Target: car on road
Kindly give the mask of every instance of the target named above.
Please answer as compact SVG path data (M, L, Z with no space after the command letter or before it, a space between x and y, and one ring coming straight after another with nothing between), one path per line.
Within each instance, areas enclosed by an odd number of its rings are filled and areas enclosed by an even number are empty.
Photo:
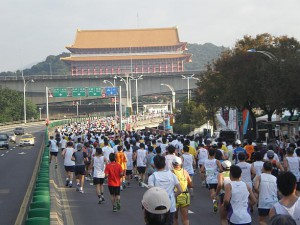
M14 134L17 135L23 135L25 132L24 128L20 127L16 127L14 130Z
M35 137L31 134L26 134L22 135L19 142L19 146L34 146L35 142Z
M0 148L4 148L9 149L9 135L5 133L0 133Z

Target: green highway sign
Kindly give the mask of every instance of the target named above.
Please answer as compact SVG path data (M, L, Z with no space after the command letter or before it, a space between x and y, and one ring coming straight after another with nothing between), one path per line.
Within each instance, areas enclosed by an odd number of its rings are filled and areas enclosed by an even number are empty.
M95 96L100 96L102 95L102 91L101 87L89 87L88 90L88 96L93 97L93 96L97 97Z
M67 88L53 88L53 97L67 97Z
M85 87L75 87L77 88L73 88L72 91L72 97L85 97L86 95L86 91Z

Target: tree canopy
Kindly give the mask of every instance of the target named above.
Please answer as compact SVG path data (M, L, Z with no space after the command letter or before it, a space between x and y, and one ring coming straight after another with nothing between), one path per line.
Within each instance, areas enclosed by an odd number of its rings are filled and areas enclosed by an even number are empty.
M198 86L197 91L196 102L204 104L209 111L215 112L222 107L227 107L236 108L241 110L248 109L251 117L255 122L254 109L257 108L262 109L267 114L270 121L273 112L279 112L285 109L292 111L299 107L300 95L296 88L300 86L300 81L297 77L300 67L300 44L296 39L285 36L275 37L266 33L254 37L246 35L242 40L238 40L233 49L226 50L214 63L208 66Z

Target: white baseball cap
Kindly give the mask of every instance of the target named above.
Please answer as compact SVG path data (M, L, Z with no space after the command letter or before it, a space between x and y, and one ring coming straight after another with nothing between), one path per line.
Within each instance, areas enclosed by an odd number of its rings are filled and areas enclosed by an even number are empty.
M177 165L181 165L182 163L182 161L180 157L175 157L172 161L173 164Z
M142 201L142 204L145 210L153 214L162 214L167 213L170 209L170 200L168 194L165 189L163 189L159 187L153 187L149 189L144 193Z
M241 145L241 141L240 140L236 140L235 144L237 145Z
M230 168L232 164L231 163L229 160L226 160L221 163L221 164L223 168L228 169Z

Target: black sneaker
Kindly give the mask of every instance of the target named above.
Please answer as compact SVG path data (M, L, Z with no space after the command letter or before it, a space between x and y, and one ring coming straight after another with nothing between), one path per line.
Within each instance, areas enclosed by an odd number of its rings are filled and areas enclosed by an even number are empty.
M105 200L103 196L101 198L102 202L106 201Z
M103 203L102 202L102 198L100 196L98 203L99 204Z
M120 210L121 208L120 202L117 202L117 207L116 205L117 210Z
M72 182L69 183L69 188L72 188Z
M117 212L117 208L114 204L113 207L113 212Z
M69 180L66 180L66 182L65 186L68 186L69 184Z

